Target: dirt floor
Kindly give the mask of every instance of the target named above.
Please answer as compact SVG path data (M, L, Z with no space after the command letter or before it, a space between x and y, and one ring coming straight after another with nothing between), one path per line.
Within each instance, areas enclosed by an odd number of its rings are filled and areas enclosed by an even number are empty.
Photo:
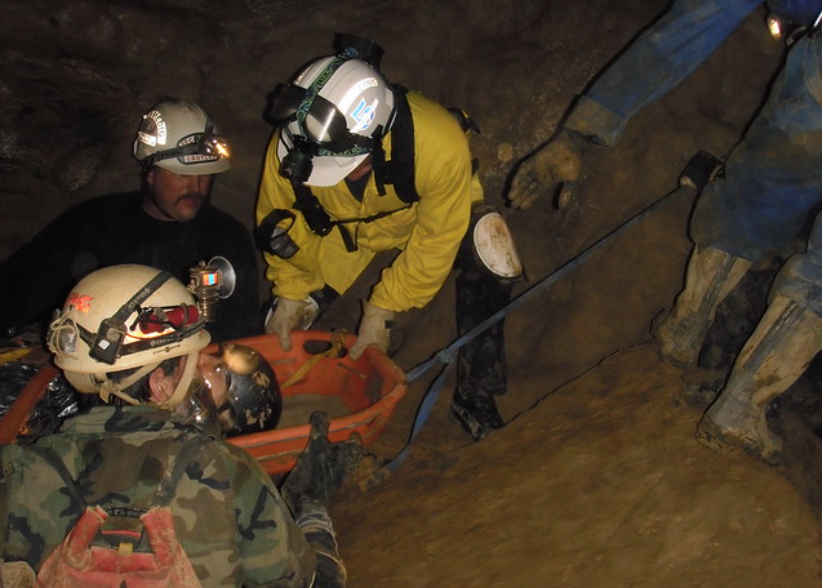
M659 364L652 341L615 354L590 371L546 396L541 402L481 442L472 445L445 414L434 414L402 468L376 487L364 493L352 486L337 499L333 512L350 576L349 586L443 586L688 587L813 586L820 584L818 529L809 506L783 475L748 458L720 456L696 443L693 433L700 413L676 402L681 386L679 374Z
M530 278L514 291L527 299L506 318L510 386L499 404L507 426L474 445L449 414L452 375L398 472L365 492L353 483L342 491L331 508L352 588L376 586L726 587L806 587L822 585L820 526L822 519L822 450L804 420L785 410L780 421L788 457L779 470L744 456L722 456L700 446L693 436L702 409L681 403L684 375L660 364L648 329L653 318L674 301L691 246L686 229L695 193L677 192L547 288L543 281L676 187L678 174L700 148L726 155L759 105L784 48L765 34L764 9L751 16L681 87L636 116L617 147L589 149L577 199L559 210L548 195L526 212L505 208L504 182L517 161L551 135L570 104L609 60L668 5L668 0L519 0L399 1L249 0L229 3L204 0L105 1L101 0L13 0L0 6L0 175L4 212L0 225L0 260L4 258L63 210L91 196L138 188L138 166L131 158L131 143L140 113L163 95L195 99L210 111L234 146L234 168L216 184L213 201L250 226L262 158L271 129L261 119L266 94L309 58L329 52L334 31L350 32L375 39L387 49L383 64L391 79L470 112L484 132L472 141L490 202L499 206L510 224ZM429 307L399 317L394 358L404 371L418 366L454 340L453 276ZM437 371L435 367L413 382L382 437L369 448L371 468L395 456L408 440L419 405ZM320 326L353 328L376 268L329 313Z

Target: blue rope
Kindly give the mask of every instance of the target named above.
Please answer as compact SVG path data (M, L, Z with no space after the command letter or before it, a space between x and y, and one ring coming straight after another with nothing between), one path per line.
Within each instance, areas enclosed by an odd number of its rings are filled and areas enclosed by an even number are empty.
M400 467L409 454L412 443L428 418L438 398L447 375L459 349L510 313L532 299L539 293L563 278L589 258L594 252L614 240L629 228L650 214L675 195L681 192L677 189L658 200L567 262L561 267L515 298L507 305L487 318L465 334L438 352L431 358L408 371L406 375L408 382L413 382L437 364L441 363L445 365L424 396L413 425L411 434L405 446L392 461L370 476L360 482L360 487L364 492L381 482Z

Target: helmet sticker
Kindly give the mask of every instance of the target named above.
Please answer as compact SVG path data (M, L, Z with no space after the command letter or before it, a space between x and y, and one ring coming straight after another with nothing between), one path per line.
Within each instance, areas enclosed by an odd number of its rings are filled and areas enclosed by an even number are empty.
M92 299L91 296L80 294L73 292L69 296L67 302L68 306L75 309L79 312L85 313L89 313Z
M370 127L375 118L379 100L375 99L370 105L367 105L364 99L361 99L350 115L354 120L356 124L351 130L352 133L358 133L364 131Z
M337 107L343 112L347 111L350 105L356 101L357 97L361 97L364 92L370 88L376 88L380 85L377 79L373 77L369 77L361 80L352 85L346 92L342 99L337 103Z
M167 126L165 121L162 116L162 113L157 110L152 110L143 117L144 120L138 133L138 140L143 143L151 147L159 145L165 145L167 141Z
M184 164L198 164L200 163L216 161L220 159L219 156L213 155L206 155L194 154L192 155L187 155L177 158Z

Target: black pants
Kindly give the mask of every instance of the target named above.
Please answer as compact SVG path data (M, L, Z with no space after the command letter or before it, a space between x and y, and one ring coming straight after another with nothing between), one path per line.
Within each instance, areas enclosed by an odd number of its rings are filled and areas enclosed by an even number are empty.
M505 393L507 386L507 368L504 335L504 318L489 327L459 349L457 361L457 386L454 398L491 400L495 396ZM455 265L460 271L456 281L456 317L458 333L462 336L509 303L514 284L512 281L505 281L478 266L479 262L473 252L473 246L470 242L470 231L463 243Z

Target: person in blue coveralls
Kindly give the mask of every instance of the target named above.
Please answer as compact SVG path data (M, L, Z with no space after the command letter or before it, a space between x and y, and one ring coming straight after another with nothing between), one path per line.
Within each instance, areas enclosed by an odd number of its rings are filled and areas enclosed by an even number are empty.
M718 306L754 264L787 251L792 253L770 286L767 309L739 354L724 387L697 426L697 438L709 448L732 452L740 449L773 463L781 453L781 440L767 427L767 404L785 391L801 376L822 346L822 221L813 222L822 204L822 37L819 33L822 0L773 0L766 3L770 21L789 29L786 57L765 102L742 139L727 156L724 165L700 193L691 222L690 233L695 245L688 263L685 284L670 312L653 329L664 361L681 368L694 366ZM559 192L567 199L579 175L585 148L592 144L614 146L634 115L681 83L763 2L756 0L678 0L599 76L586 94L581 96L552 140L519 166L512 179L509 198L513 207L528 208L541 194ZM796 249L797 240L807 246Z

